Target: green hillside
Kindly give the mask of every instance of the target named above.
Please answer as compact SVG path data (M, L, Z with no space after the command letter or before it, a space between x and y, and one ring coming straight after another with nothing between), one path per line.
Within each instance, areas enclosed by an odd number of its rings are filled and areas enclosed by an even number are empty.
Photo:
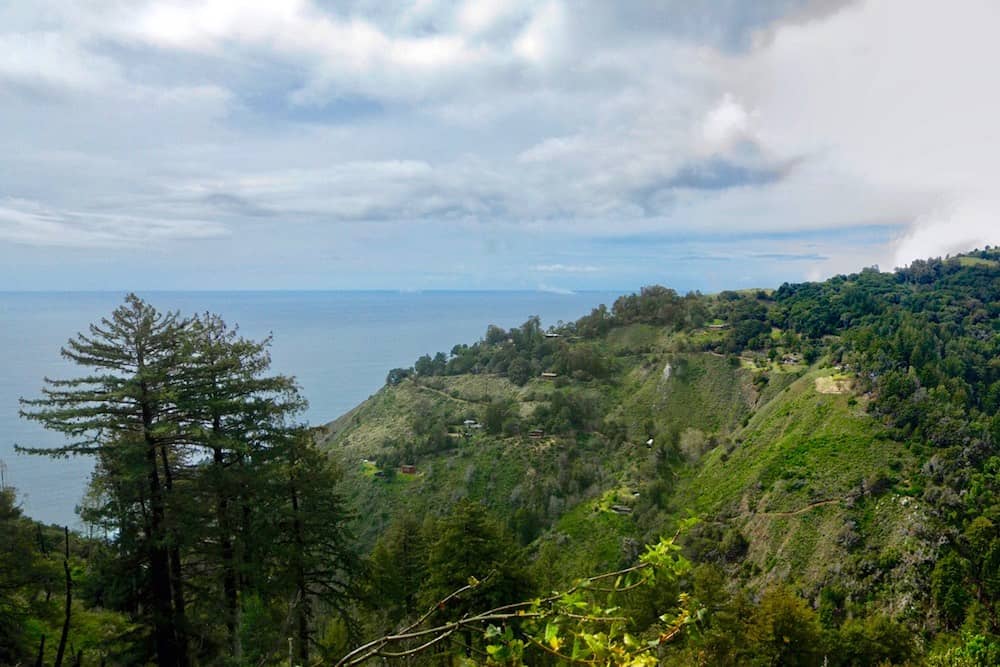
M729 595L756 599L780 586L820 610L836 601L837 627L847 619L883 619L913 634L905 654L914 660L937 638L942 656L963 636L988 636L997 631L996 600L963 536L977 519L997 546L996 406L1000 400L1000 252L988 250L957 258L919 262L892 275L873 271L777 289L682 296L663 288L646 288L559 329L543 330L536 317L510 332L491 326L482 340L390 373L388 385L359 407L325 428L322 443L342 461L362 543L371 548L406 517L444 517L464 498L482 505L524 549L533 579L542 587L564 586L583 575L628 565L644 545L674 532L683 518L695 515L701 522L680 537L688 556L721 575ZM963 487L973 476L978 480L975 505ZM961 558L957 573L942 567Z
M489 325L481 338L388 371L384 388L325 427L310 428L297 421L305 402L292 378L269 374L268 341L247 341L215 315L162 314L135 295L67 348L83 375L48 383L40 398L23 401L24 415L69 438L63 447L24 450L50 456L91 455L97 464L81 513L94 530L86 537L42 526L21 515L15 490L0 488L0 664L339 665L750 665L987 667L1000 664L1000 250L989 248L958 257L920 261L889 274L872 269L819 282L705 295L647 286L570 323L544 329L536 316L509 330Z

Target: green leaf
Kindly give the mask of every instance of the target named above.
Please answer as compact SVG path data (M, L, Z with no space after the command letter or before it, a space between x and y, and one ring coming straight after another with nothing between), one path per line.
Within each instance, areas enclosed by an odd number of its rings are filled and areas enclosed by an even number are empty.
M554 639L557 639L559 634L560 628L556 625L552 623L547 623L544 634L544 641L551 645Z

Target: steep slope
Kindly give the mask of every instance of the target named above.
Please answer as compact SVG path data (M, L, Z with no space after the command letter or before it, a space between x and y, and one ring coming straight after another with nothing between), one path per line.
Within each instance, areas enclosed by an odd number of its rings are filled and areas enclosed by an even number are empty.
M918 263L893 275L871 271L776 290L681 296L662 288L647 288L560 329L543 332L536 318L508 332L491 327L482 341L390 373L391 383L355 410L328 426L324 442L345 462L347 484L360 516L358 531L369 546L399 516L442 516L460 498L483 502L529 550L539 581L553 587L583 574L631 563L642 544L674 531L682 517L700 516L702 523L683 537L692 558L724 568L734 584L756 593L775 583L789 584L816 604L824 590L837 590L858 608L879 609L919 627L956 626L956 613L943 611L942 588L927 587L929 577L951 577L972 591L961 598L962 614L974 595L985 596L971 564L959 576L940 570L945 555L967 552L965 533L997 513L994 432L999 433L1000 365L996 362L1000 328L1000 253L988 250L966 257ZM960 491L975 479L975 495Z
M386 388L329 427L328 443L344 460L353 499L362 516L358 531L369 545L400 513L441 514L462 497L485 502L527 543L532 543L549 570L575 574L616 566L632 557L638 544L668 530L679 516L693 513L730 530L734 528L750 542L744 567L762 582L776 577L818 586L830 577L824 567L808 568L807 563L846 563L845 532L862 523L851 510L886 469L911 471L914 465L903 446L890 440L849 389L839 394L820 394L815 383L831 376L831 370L772 370L770 384L760 392L753 382L753 371L732 359L713 354L669 352L670 333L657 336L663 350L639 352L611 341L622 369L612 382L596 387L586 382L571 382L558 390L552 381L536 378L519 388L498 376L458 376L408 380ZM588 433L529 435L530 416L554 390L597 395L610 394L599 427ZM510 399L527 419L522 433L506 435L462 426L465 419L482 423L491 402ZM419 453L409 444L422 439L420 422L435 418L451 427L439 449ZM399 473L400 464L415 465L415 473ZM876 516L877 530L894 531Z

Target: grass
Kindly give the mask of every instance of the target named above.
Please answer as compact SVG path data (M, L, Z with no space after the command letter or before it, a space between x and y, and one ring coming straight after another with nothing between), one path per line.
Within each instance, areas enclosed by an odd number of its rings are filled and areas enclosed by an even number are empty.
M631 515L621 515L602 509L603 499L581 503L564 514L555 525L554 533L561 536L562 543L558 548L559 574L553 578L553 584L564 584L584 573L593 573L611 570L621 565L623 560L622 540L635 534L634 520ZM544 562L553 556L544 553L545 547L543 543L539 560Z
M990 268L995 268L1000 267L1000 263L995 260L977 257L967 256L958 257L958 261L961 266L978 266Z
M662 328L644 324L634 324L629 326L613 329L607 336L604 342L607 349L615 354L632 353L644 351L657 347L662 343L664 336Z
M917 506L875 506L876 499L862 499L853 507L843 499L857 492L863 479L892 469L901 491L917 471L915 455L887 437L885 428L856 405L848 377L815 367L771 365L766 384L753 383L760 370L732 364L730 358L707 353L673 352L681 336L639 324L616 330L599 346L616 360L616 373L607 383L569 381L569 390L599 394L610 419L626 426L626 442L612 446L603 436L530 438L492 436L480 430L469 438L455 438L454 448L417 460L419 476L396 474L389 482L375 477L375 464L358 464L361 458L376 459L384 449L411 437L409 421L416 412L434 410L458 423L466 416L480 418L485 396L515 397L526 416L554 390L554 383L533 379L521 388L493 375L435 378L429 388L410 381L382 390L329 427L328 444L345 459L345 486L360 516L356 530L364 544L371 545L394 517L407 511L430 516L446 514L460 497L484 502L500 517L510 517L519 508L534 508L545 525L540 538L531 545L536 571L559 586L578 576L619 566L630 555L624 547L669 531L679 515L690 513L725 521L742 532L750 542L745 568L752 586L794 576L804 587L828 580L827 564L850 559L838 538L851 519L877 549L906 550L905 522ZM655 506L647 492L658 482L654 449L643 446L650 421L658 438L676 430L693 454L669 473L667 501ZM611 505L635 505L633 514L616 514ZM819 388L833 387L846 393L820 393Z
M819 499L843 497L868 476L884 469L888 459L908 456L905 447L886 438L884 427L852 405L847 394L819 394L815 387L817 378L828 377L828 371L813 371L795 381L789 388L759 410L737 436L743 443L725 458L724 450L716 449L706 457L705 464L685 485L681 495L698 511L713 512L746 495L746 489L759 489L757 501L764 504L757 509L771 511L790 511Z

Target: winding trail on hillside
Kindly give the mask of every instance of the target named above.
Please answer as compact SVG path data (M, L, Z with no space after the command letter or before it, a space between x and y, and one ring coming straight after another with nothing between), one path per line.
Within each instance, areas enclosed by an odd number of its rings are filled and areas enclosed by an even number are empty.
M454 396L442 390L427 386L417 384L416 386L419 390L437 394L447 399L454 401L471 404L481 403L484 401L479 401L471 400Z
M786 517L799 515L809 511L817 507L841 502L842 498L835 498L833 499L829 499L817 501L810 503L799 509L792 511L759 512L755 515L762 516Z

